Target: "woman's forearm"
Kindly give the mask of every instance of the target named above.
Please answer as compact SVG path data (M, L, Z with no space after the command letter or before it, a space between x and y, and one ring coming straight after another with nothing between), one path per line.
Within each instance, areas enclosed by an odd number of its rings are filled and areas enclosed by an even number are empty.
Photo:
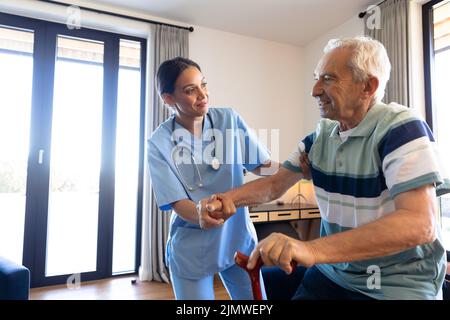
M174 203L172 206L175 212L184 220L191 223L195 224L199 224L199 218L196 205L193 201L187 199L183 199Z

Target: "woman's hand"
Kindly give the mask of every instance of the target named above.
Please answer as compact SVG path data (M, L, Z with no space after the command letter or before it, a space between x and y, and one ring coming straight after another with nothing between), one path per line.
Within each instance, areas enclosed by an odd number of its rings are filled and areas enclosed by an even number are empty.
M225 194L213 194L209 199L206 205L206 208L210 214L210 216L217 219L221 218L225 221L235 214L237 210L232 199L228 195L224 193Z
M199 224L202 229L208 229L214 227L220 226L236 212L236 208L233 202L230 197L225 194L213 194L210 198L201 200L198 204Z
M199 224L201 229L210 229L215 227L219 227L223 224L225 220L219 216L217 217L210 216L209 212L206 208L207 202L208 204L209 199L203 199L198 202L197 207L197 211Z

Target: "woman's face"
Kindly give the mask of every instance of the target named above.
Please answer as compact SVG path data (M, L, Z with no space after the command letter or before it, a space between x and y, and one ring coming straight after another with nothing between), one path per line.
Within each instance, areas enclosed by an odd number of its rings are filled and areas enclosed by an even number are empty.
M167 93L162 95L165 103L171 106L175 109L177 116L199 117L204 116L208 111L208 99L209 95L206 81L202 73L196 67L189 67L180 74L176 81L174 91L172 94Z

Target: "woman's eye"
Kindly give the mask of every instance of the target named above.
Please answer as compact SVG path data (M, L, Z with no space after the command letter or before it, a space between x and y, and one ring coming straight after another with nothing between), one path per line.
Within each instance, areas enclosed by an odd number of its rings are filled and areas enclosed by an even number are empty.
M202 86L202 90L203 89L207 87L207 83L202 83L201 88Z

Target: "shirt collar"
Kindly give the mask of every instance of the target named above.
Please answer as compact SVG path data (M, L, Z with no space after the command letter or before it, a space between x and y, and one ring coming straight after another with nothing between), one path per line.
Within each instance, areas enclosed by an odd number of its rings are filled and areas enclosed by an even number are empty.
M377 124L378 115L382 112L387 105L381 102L374 105L369 110L361 122L355 127L353 132L348 137L367 137L371 135L375 128ZM336 124L332 131L331 130L330 138L339 138L339 122L336 121Z

